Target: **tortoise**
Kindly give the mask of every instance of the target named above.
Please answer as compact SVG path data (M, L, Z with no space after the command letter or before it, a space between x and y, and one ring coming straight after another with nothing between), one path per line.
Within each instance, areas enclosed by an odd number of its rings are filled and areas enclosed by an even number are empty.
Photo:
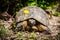
M43 31L41 30L42 28L43 30L49 30L50 31L50 30L48 26L49 25L49 22L48 22L48 16L47 13L41 8L36 6L28 6L28 7L25 7L21 9L19 12L18 11L16 15L17 28L21 27L24 23L28 25L25 25L26 28L30 28L30 30L32 30L32 28L34 28L37 29L38 31ZM26 27L26 26L28 26L28 27ZM31 26L29 27L29 26ZM27 23L26 23L27 22ZM39 25L39 26L38 25ZM41 25L41 26L40 26ZM35 26L36 26L36 27ZM24 27L23 28L24 28ZM31 27L31 28L30 27Z

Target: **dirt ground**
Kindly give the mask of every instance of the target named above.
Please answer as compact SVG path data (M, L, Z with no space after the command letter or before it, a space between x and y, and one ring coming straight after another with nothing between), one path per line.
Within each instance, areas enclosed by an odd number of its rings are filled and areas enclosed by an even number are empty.
M0 40L60 40L60 31L59 33L60 29L60 17L52 16L51 20L50 18L49 21L49 25L50 23L49 27L51 30L51 34L47 34L47 32L43 31L45 32L37 32L31 31L33 32L23 31L25 32L21 31L17 32L17 31L10 29L13 27L11 25L13 22L11 19L8 21L1 20L0 23L0 31L2 27L5 27L6 28L6 32L5 30L2 34L1 32L2 35L0 36Z

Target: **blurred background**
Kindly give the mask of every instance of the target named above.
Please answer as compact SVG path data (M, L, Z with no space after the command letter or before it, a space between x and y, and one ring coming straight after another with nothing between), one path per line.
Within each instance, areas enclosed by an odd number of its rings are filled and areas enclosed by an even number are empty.
M46 12L51 13L51 14L56 16L60 16L60 1L58 0L0 0L0 12L2 12L6 11L10 14L12 15L18 11L22 8L28 6L37 6L43 8Z

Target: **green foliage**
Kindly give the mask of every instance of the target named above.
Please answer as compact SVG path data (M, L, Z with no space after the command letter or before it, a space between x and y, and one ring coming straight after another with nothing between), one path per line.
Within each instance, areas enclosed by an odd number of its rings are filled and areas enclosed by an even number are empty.
M5 33L6 35L6 30L4 26L1 30L0 28L0 36L4 35Z
M53 10L51 14L56 16L60 16L60 12L54 11Z
M40 6L40 7L45 9L45 8L49 7L53 7L53 5L56 5L58 0L39 0L38 2L38 6Z
M11 35L11 31L6 28L5 28L3 25L1 29L0 27L0 37L4 37L9 36Z
M17 36L19 39L20 40L22 39L22 34L19 32L18 31Z
M32 40L36 38L36 35L33 31L30 36L26 37L23 37L24 33L22 36L22 33L18 32L17 35L18 39L21 40Z
M16 28L16 23L15 22L12 24L13 28Z
M27 6L37 6L37 0L30 0L27 2Z
M31 32L30 38L32 39L36 38L36 34L33 32L32 34Z

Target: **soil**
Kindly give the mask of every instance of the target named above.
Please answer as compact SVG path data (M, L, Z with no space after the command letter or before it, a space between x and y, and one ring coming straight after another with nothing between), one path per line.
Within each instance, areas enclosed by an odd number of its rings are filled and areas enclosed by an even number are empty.
M4 34L3 36L0 37L0 40L60 40L60 33L59 30L60 30L60 17L57 17L57 16L52 16L52 18L49 19L49 23L50 25L49 26L50 29L51 29L51 34L47 34L47 32L46 31L43 31L43 32L35 32L32 30L32 32L28 32L28 31L16 31L16 30L14 30L14 29L12 30L11 28L12 28L12 24L14 21L13 22L11 17L9 21L4 21L4 20L2 20L0 21L0 30L2 27L5 27L6 28L9 30L7 32L8 33L8 36L5 36ZM32 37L32 38L30 37L33 33L34 37ZM3 37L4 35L5 37ZM3 26L3 25L5 25ZM20 36L19 36L20 35ZM36 37L35 37L36 36Z

